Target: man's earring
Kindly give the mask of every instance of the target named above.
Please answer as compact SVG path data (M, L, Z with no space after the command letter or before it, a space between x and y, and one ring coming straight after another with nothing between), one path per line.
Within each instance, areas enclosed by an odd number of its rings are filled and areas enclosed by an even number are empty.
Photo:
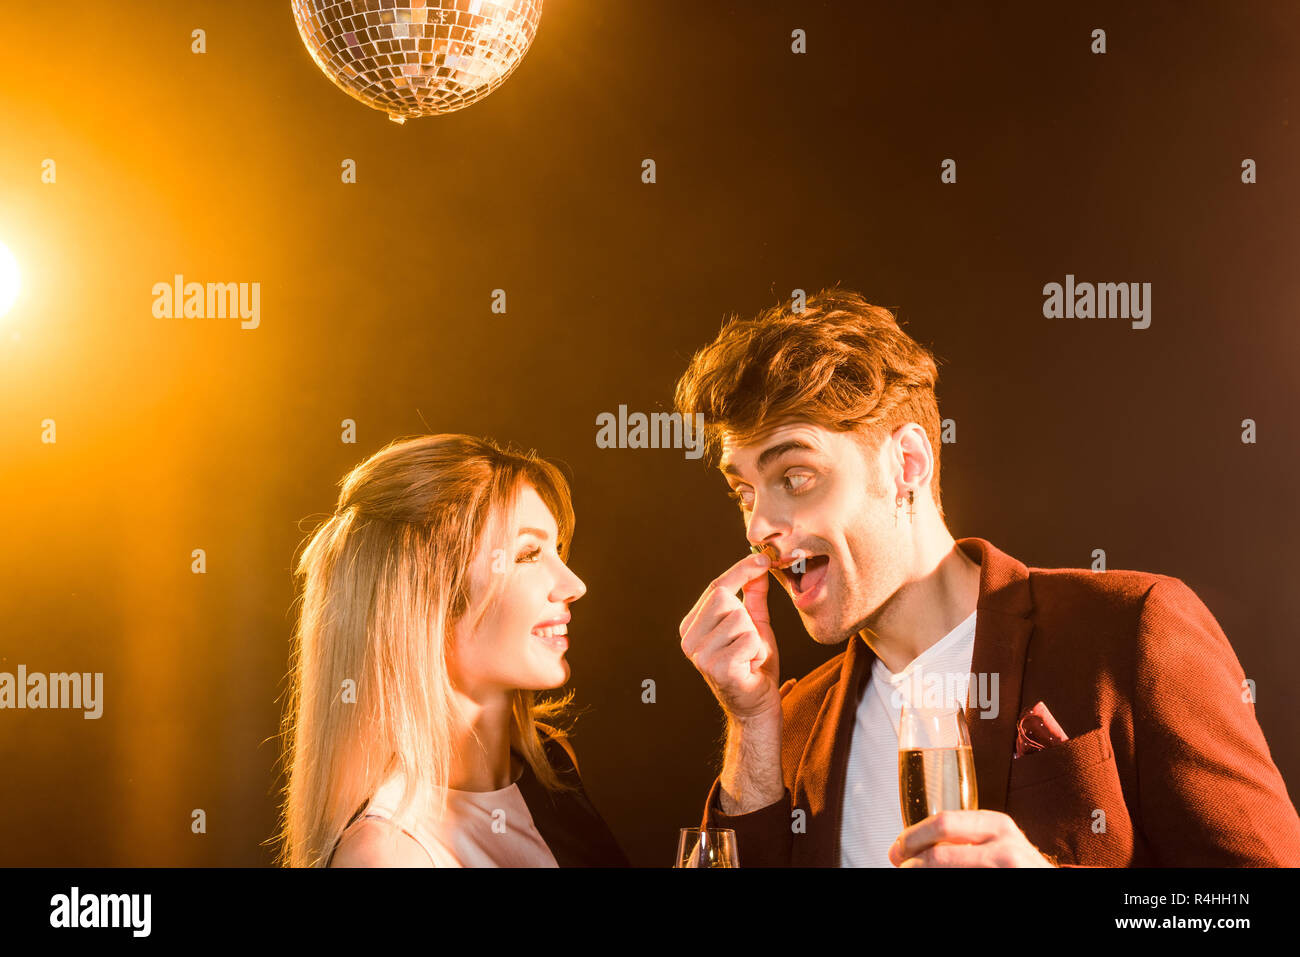
M914 490L909 490L907 497L909 522L914 522ZM895 527L898 526L901 510L903 503L903 499L900 495L896 500Z

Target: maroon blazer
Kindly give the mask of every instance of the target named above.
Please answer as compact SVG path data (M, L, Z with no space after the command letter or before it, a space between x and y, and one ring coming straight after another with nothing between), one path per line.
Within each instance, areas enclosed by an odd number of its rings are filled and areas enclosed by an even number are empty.
M1061 866L1300 866L1300 821L1245 693L1244 673L1225 635L1205 605L1180 579L1142 572L1028 568L981 538L964 538L955 543L981 565L972 673L998 674L997 716L981 716L974 678L966 711L975 761L979 808L1007 813L1040 851ZM844 785L856 710L876 656L856 634L844 653L780 688L784 721L782 759L785 793L780 801L745 815L727 816L720 811L718 779L709 793L703 825L735 829L740 866L838 866ZM1069 738L1015 759L1018 717L1042 700Z

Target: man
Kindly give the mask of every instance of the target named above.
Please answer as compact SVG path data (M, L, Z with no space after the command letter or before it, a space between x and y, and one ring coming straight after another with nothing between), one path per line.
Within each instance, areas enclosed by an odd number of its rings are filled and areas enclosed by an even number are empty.
M801 312L775 306L751 321L732 320L693 360L677 387L677 410L704 414L709 445L745 519L749 541L767 553L745 557L713 581L681 623L682 649L710 686L728 717L724 765L707 799L704 826L734 828L742 866L1159 866L1300 865L1300 821L1260 730L1241 667L1215 618L1179 579L1140 572L1029 568L981 538L953 539L945 525L940 496L936 366L931 354L900 330L890 311L833 288L810 298ZM943 810L904 830L898 787L898 721L902 704L927 705L936 687L964 711L973 750L979 810ZM782 682L767 605L769 573L787 590L811 638L826 645L849 641L846 651L801 679Z

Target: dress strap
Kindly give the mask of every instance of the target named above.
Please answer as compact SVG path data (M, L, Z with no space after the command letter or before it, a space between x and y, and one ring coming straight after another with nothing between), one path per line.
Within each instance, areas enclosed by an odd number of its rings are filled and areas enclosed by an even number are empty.
M373 819L383 821L394 827L396 827L418 844L429 858L432 867L438 867L437 862L429 848L423 840L415 834L398 824L389 817L384 815L369 813L364 813L369 801L361 805L348 821L339 837L335 842L325 866L330 866L344 835L361 819Z

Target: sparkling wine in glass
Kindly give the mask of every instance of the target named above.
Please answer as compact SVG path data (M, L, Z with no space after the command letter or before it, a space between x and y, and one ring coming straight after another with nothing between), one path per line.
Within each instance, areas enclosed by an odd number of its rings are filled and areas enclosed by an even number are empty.
M738 867L735 833L733 829L703 828L680 828L676 867L689 868L718 867Z
M905 704L900 717L899 742L899 770L900 798L904 823L908 828L941 810L978 809L975 767L968 729L962 709L913 707Z

